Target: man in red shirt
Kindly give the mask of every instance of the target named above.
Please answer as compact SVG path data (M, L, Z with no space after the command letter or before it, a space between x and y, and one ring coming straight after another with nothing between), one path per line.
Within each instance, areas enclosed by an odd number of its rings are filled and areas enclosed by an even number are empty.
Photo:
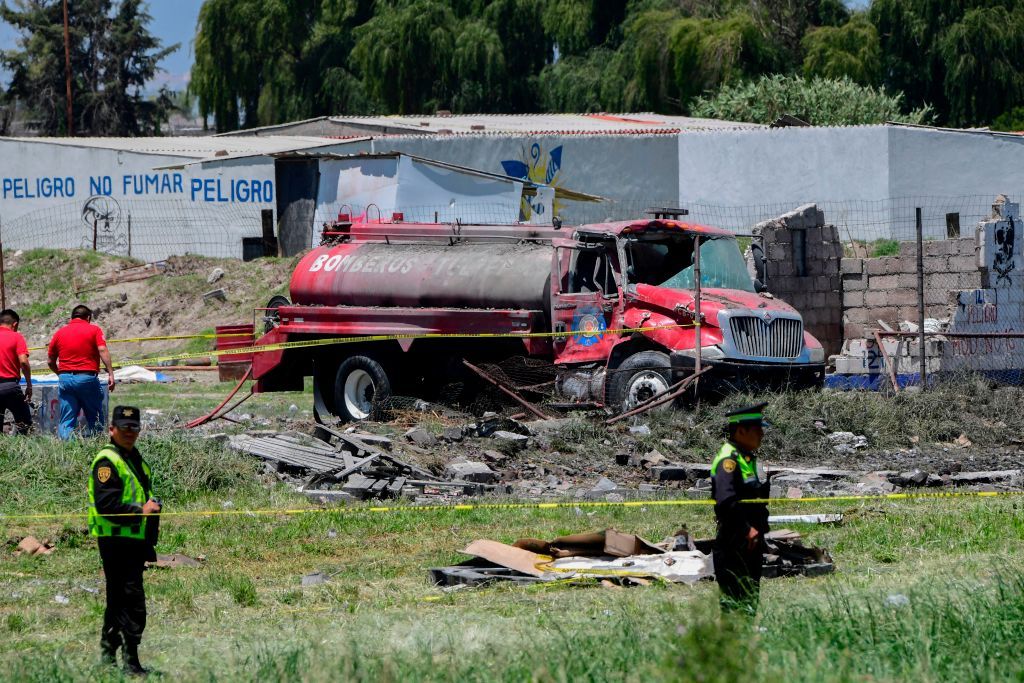
M32 421L29 405L32 395L31 368L29 362L29 355L26 342L23 336L17 331L20 323L20 316L13 309L7 309L0 312L0 425L7 410L11 411L17 432L22 435L27 434L31 427ZM24 375L26 386L24 393L20 389L20 378Z
M105 421L103 410L103 397L98 378L99 366L102 360L108 374L108 391L114 391L115 382L111 359L102 330L92 323L92 311L84 305L78 305L73 309L70 322L56 332L50 342L48 352L50 369L59 375L60 424L58 428L58 436L66 441L73 435L80 412L84 412L87 423L86 436L93 435L99 432Z

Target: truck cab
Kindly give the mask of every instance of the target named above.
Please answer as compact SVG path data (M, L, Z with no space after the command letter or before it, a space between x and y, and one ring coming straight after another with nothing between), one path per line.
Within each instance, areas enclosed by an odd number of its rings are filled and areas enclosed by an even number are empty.
M735 236L727 231L670 220L655 220L582 226L571 239L554 240L551 309L553 331L567 333L554 339L555 364L563 369L560 389L576 399L598 400L625 410L655 395L695 371L699 354L701 367L711 368L701 381L703 390L716 393L786 387L820 387L824 381L824 352L820 343L804 330L799 312L765 292L758 292L741 255ZM700 282L695 281L698 244L700 252ZM585 366L594 374L583 382Z

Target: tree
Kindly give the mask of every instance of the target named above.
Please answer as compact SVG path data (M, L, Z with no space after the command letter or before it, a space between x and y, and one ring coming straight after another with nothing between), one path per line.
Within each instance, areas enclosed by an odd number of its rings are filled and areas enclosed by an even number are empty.
M804 77L812 78L818 76L830 79L849 78L860 85L878 85L881 75L881 47L877 31L866 15L860 13L842 26L814 28L806 33L802 42L805 53L803 64Z
M798 76L762 76L758 80L725 87L712 97L698 98L693 107L693 114L697 116L763 124L770 124L785 114L793 115L814 125L852 125L875 124L893 121L917 124L930 123L932 112L927 107L905 113L902 95L887 95L883 90L859 85L847 78L833 80L818 78L808 80Z
M142 94L143 87L156 75L161 60L176 49L177 45L166 48L146 28L151 19L139 0L81 0L68 3L73 104L76 134L125 136L158 134L171 107L170 94L163 89L156 97L148 98ZM12 25L20 33L19 48L0 53L0 62L12 75L6 94L7 99L18 102L43 135L67 134L64 45L63 38L63 8L60 0L15 0L14 5L0 3L0 19Z
M967 0L961 3L944 0L873 0L870 10L871 19L877 29L881 44L883 83L889 90L904 92L911 106L933 105L941 122L953 125L975 125L987 123L1000 113L1024 103L1024 52L1021 48L1024 40L1024 7L1017 0Z

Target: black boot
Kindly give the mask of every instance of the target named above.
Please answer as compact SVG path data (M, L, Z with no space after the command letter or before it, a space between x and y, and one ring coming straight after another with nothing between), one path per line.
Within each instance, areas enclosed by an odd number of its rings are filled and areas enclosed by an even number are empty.
M104 665L116 665L116 652L121 645L121 641L117 634L112 634L104 633L101 637L100 648L101 646L101 663Z
M128 675L135 676L145 676L149 674L149 669L143 667L139 661L138 654L138 644L125 643L124 648L124 670Z

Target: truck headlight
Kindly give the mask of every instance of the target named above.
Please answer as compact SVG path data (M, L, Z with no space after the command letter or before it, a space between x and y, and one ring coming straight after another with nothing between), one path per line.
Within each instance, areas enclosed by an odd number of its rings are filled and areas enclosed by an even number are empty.
M821 347L809 349L809 360L813 363L824 362L824 349L825 348Z

